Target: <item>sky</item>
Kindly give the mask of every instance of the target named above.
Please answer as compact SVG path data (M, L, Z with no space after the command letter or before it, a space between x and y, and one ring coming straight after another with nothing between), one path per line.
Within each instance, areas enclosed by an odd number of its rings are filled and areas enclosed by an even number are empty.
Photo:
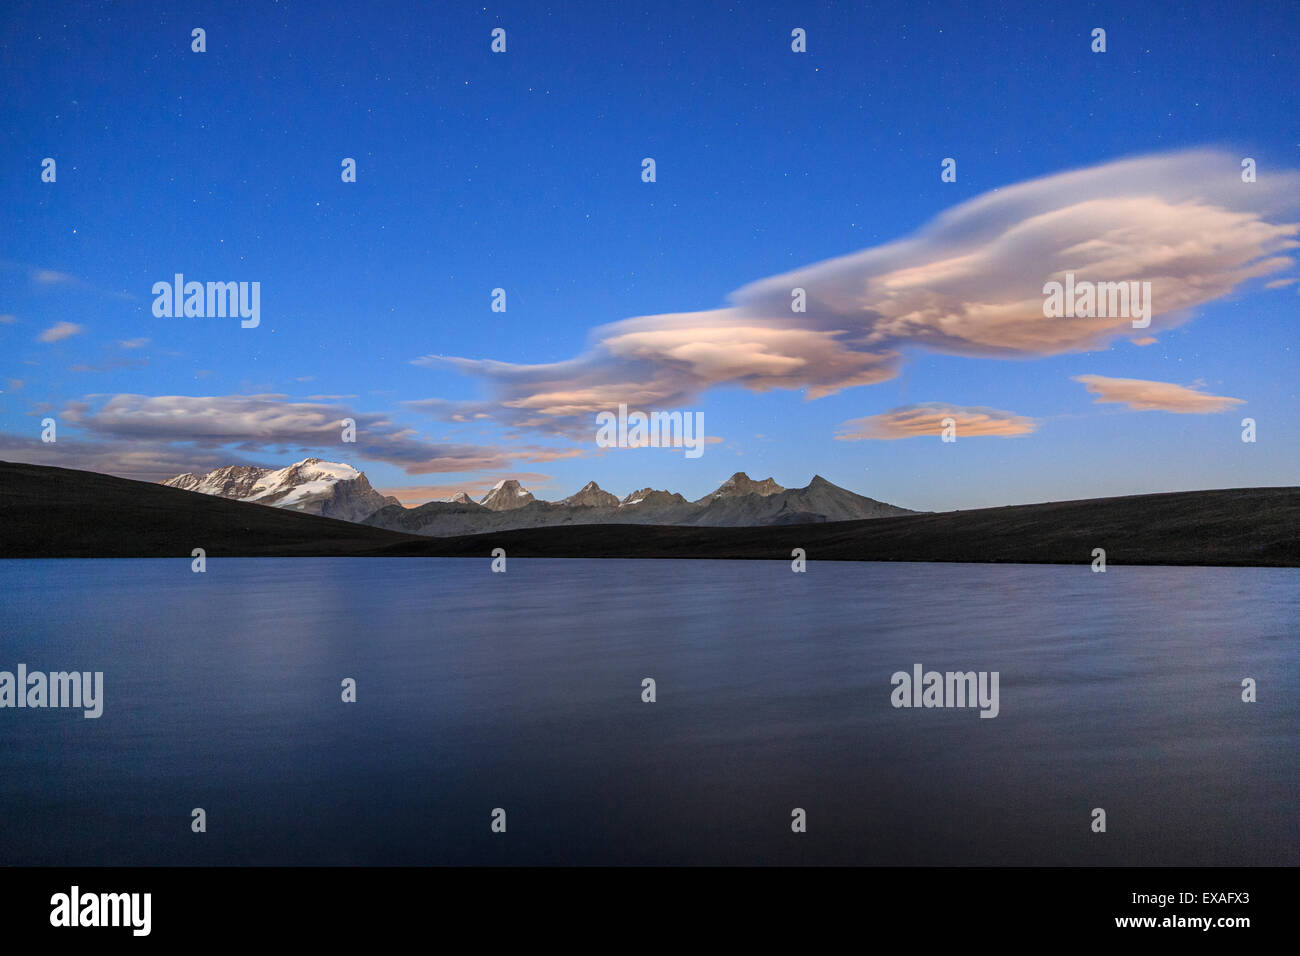
M7 3L0 27L0 457L153 480L233 464L280 466L310 456L351 463L408 506L515 477L539 497L559 499L591 480L620 496L649 485L700 498L737 470L798 488L817 474L858 493L917 510L939 510L1165 491L1300 484L1296 246L1300 235L1300 5L1293 3L666 3L317 3ZM600 447L596 415L628 409L700 413L708 440L697 458L678 447ZM1124 316L1045 316L1044 288L1070 271L1079 281L1151 283L1149 327ZM259 283L259 320L156 314L154 284L180 274L188 281ZM356 421L356 442L343 442L342 420ZM355 159L356 182L343 182L343 159Z

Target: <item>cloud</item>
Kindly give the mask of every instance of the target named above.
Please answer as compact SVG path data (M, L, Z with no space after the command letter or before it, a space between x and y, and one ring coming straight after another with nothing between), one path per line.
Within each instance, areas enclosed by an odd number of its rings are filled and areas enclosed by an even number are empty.
M596 413L626 404L630 409L647 411L685 406L709 387L732 383L756 391L808 388L813 398L852 386L878 383L897 376L898 354L887 350L879 354L855 353L843 347L834 331L780 328L768 320L739 320L739 311L727 310L629 320L598 330L603 337L594 350L570 362L530 366L430 355L414 360L416 365L452 367L493 383L496 401L451 403L433 399L407 405L450 421L465 422L489 418L515 427L541 430L577 439L591 436Z
M803 390L810 399L896 377L905 351L921 349L974 358L1026 359L1104 348L1112 339L1133 334L1129 318L1045 318L1043 285L1073 271L1077 282L1151 282L1152 333L1185 323L1195 308L1290 266L1300 225L1277 220L1300 197L1300 176L1285 171L1243 190L1237 157L1214 152L1194 151L1127 159L1008 186L955 206L909 237L752 283L734 292L724 308L631 318L593 329L589 349L567 361L533 365L436 355L415 358L415 365L455 369L488 383L489 399L455 404L434 399L411 406L451 421L491 420L575 438L590 431L595 413L622 404L642 410L686 406L708 389L731 385L759 392L775 389ZM806 310L793 312L801 288Z
M342 405L288 401L284 395L178 396L152 396L120 394L108 397L91 395L87 401L68 403L62 414L72 423L99 437L163 443L189 443L206 450L231 445L247 453L283 455L292 450L321 450L335 446L337 456L388 462L411 474L472 471L506 467L510 456L499 449L474 445L434 444L419 439L415 431L392 422L385 415L359 412ZM356 424L356 443L342 443L343 420L351 418Z
M1037 421L1010 412L981 407L966 407L937 403L923 403L897 407L876 415L850 420L841 424L836 440L888 440L926 436L940 436L944 428L944 419L951 418L955 423L956 435L963 438L987 436L1010 437L1032 433L1037 427Z
M82 292L89 292L117 300L130 301L138 300L138 296L121 290L102 289L83 279L74 275L56 270L31 266L0 259L0 267L25 271L33 284L44 289L70 289Z
M1095 403L1120 403L1139 411L1161 411L1186 414L1209 414L1222 412L1245 403L1242 399L1214 395L1171 383L1123 378L1111 378L1098 375L1080 375L1073 378L1087 387L1088 392L1097 396Z
M60 322L40 334L39 341L46 343L54 343L84 332L84 327L76 323Z
M37 268L32 270L31 277L34 282L43 285L55 285L78 284L82 281L69 274L53 270Z
M1265 284L1265 288L1269 290L1284 288L1299 281L1295 278L1286 278L1270 281Z
M1155 344L1159 341L1156 337L1148 336L1142 336L1131 340L1134 345L1141 346L1147 346Z
M422 412L444 421L459 423L469 423L492 418L488 411L493 406L489 403L457 402L435 398L400 402L403 407ZM430 366L442 361L454 361L431 356L427 356L421 359L414 360L411 364Z
M14 324L17 318L11 314L0 314L0 324Z
M512 448L510 454L513 459L529 463L542 463L585 456L587 452L580 448L573 448L563 449L539 447L530 445L520 448Z
M71 372L102 372L130 368L142 368L148 366L148 361L144 359L116 358L111 358L95 363L80 363L70 367Z
M119 343L120 347L127 350L142 348L148 345L152 341L148 338L134 338L136 339L122 340Z
M45 443L38 439L0 433L0 458L11 461L89 471L137 480L155 482L187 472L202 474L228 464L255 464L242 455L138 442L66 440L61 430L58 443Z

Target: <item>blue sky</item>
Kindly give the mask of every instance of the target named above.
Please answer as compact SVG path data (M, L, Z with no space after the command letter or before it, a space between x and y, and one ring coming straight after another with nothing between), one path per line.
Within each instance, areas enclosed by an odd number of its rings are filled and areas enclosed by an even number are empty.
M699 497L737 470L797 487L817 473L858 492L912 508L943 509L1182 489L1297 484L1297 290L1291 224L1298 222L1300 8L1295 4L699 4L316 4L8 4L0 31L5 82L0 92L0 456L151 479L238 462L282 465L309 455L350 462L411 504L515 475L542 497L561 498L592 478L619 495L649 485ZM1021 309L1072 251L1110 242L1117 256L1080 255L1077 267L1101 280L1156 280L1150 335L1098 326L1067 336ZM675 449L597 449L593 415L625 395L634 408L701 411L711 442L698 460ZM154 317L152 285L179 272L199 281L260 281L261 325L243 330L237 319ZM958 438L888 437L911 406L932 404L957 411ZM799 282L824 302L803 318L777 306ZM362 423L356 446L337 442L343 414ZM942 267L957 255L978 260L965 279ZM881 247L886 250L817 271L805 267ZM1258 182L1240 183L1240 158L1256 159ZM58 421L58 443L39 442L42 418ZM342 158L357 159L357 183L340 181ZM957 182L940 182L943 158L957 159ZM206 29L206 53L191 52L191 28ZM489 51L493 28L506 29L507 52ZM57 160L57 182L41 182L42 158ZM641 182L642 157L655 158L657 182ZM807 30L807 53L791 52L793 28ZM1092 28L1106 29L1106 53L1090 51ZM1257 442L1240 441L1245 416L1257 420ZM507 312L490 311L496 287L506 289ZM949 229L934 219L968 202ZM1086 183L1059 174L1094 169ZM1100 394L1075 377L1100 376Z

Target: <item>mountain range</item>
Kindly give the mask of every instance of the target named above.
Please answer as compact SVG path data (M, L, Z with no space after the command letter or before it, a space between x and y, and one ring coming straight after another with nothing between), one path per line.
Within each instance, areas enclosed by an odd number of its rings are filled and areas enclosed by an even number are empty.
M312 514L289 507L271 507L91 472L0 461L0 558L179 558L188 570L194 549L203 547L208 557L470 557L486 561L498 546L514 558L589 558L760 559L789 563L796 547L807 553L810 579L819 561L863 561L1045 563L1083 567L1084 580L1099 580L1086 570L1102 547L1110 564L1300 567L1300 487L1238 488L1003 506L957 512L921 513L875 519L741 527L677 527L657 525L577 524L452 537L418 536Z
M234 500L256 503L354 522L362 521L381 508L400 505L397 498L380 494L371 487L365 475L350 465L309 458L283 468L275 469L252 466L226 466L200 476L187 473L163 481L162 485Z
M711 493L693 502L670 491L642 488L621 499L591 482L567 498L553 502L538 499L515 479L503 479L476 501L462 491L450 498L410 508L374 490L363 473L349 465L311 458L280 469L230 465L199 476L185 473L162 482L166 486L236 500L301 511L410 534L443 537L499 531L581 524L634 524L709 527L743 527L815 523L900 516L914 512L850 492L816 475L805 488L786 489L770 478L757 481L738 471Z

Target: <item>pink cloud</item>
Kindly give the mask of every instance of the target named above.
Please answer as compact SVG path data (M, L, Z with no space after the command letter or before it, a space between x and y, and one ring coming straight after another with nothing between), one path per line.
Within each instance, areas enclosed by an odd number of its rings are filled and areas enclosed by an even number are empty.
M1089 393L1096 395L1095 403L1119 403L1139 411L1162 411L1184 414L1209 414L1222 412L1245 403L1242 399L1214 395L1172 383L1124 378L1111 378L1098 375L1079 375L1072 379L1085 384Z
M981 407L966 407L937 403L925 403L898 407L876 415L845 421L836 435L836 440L890 440L925 436L940 437L944 431L946 419L951 419L957 437L1013 437L1032 433L1038 425L1034 420L1011 412Z
M1187 322L1196 307L1227 295L1246 283L1290 267L1300 224L1277 219L1300 195L1300 176L1285 172L1242 190L1237 159L1225 154L1197 151L1128 159L1015 184L983 195L949 210L909 237L752 283L734 292L722 308L632 318L595 328L589 349L567 361L533 365L433 355L417 358L414 364L454 368L488 383L492 396L487 401L454 403L434 399L410 405L454 421L491 420L576 438L590 433L594 413L623 405L648 410L683 407L711 388L731 385L755 391L802 389L811 400L853 387L889 381L898 374L904 350L928 350L969 357L1021 359L1100 349L1134 331L1128 318L1048 318L1043 315L1043 285L1073 271L1078 281L1151 283L1151 333Z

